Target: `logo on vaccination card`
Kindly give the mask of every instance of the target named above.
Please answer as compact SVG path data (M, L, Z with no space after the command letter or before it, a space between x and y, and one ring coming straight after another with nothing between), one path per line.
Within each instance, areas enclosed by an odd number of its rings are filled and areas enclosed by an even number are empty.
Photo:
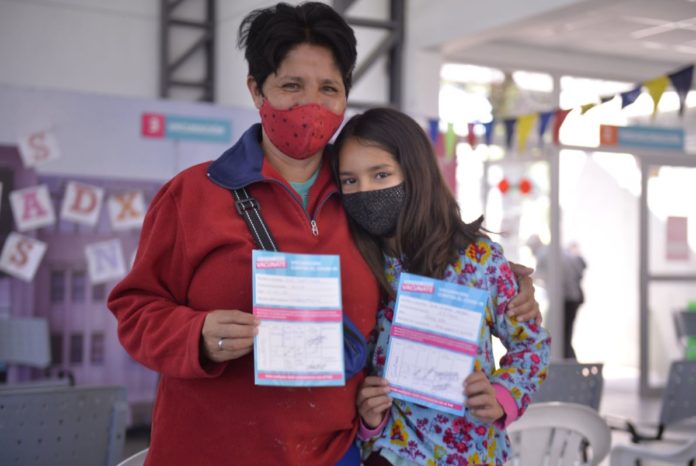
M410 292L430 294L434 294L434 285L429 283L404 282L401 288L403 291Z
M258 258L256 264L256 269L283 269L287 268L287 263L285 258Z

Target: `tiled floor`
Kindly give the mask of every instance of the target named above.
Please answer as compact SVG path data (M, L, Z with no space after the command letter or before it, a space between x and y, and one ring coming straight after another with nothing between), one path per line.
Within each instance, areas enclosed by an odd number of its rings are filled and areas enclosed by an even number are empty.
M620 416L638 422L649 430L650 426L655 424L658 418L661 400L657 398L646 399L638 397L637 380L633 377L625 377L621 378L604 378L604 391L600 411L602 415ZM129 456L147 447L149 442L149 433L143 429L128 432L124 454L124 458ZM669 434L676 435L696 435L696 421L684 424L678 431ZM630 443L627 435L621 432L614 431L612 435L612 445ZM660 466L669 464L660 462L643 462L641 466ZM609 466L609 458L602 461L601 466Z

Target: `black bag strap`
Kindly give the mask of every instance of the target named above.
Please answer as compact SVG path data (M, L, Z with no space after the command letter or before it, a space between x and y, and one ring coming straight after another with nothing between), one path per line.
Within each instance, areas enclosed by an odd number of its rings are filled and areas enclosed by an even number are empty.
M261 207L257 200L249 195L245 187L231 190L235 199L235 204L237 211L244 219L253 237L256 244L260 249L265 250L278 251L278 248L260 213Z

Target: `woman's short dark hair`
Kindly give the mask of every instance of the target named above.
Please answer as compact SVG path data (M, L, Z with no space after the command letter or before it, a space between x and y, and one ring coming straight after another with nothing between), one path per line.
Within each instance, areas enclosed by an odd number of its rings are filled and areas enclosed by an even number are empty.
M347 140L352 139L366 146L376 146L392 154L400 166L404 177L405 198L395 233L396 246L404 262L404 269L409 272L442 279L447 266L455 262L462 250L485 234L481 229L482 217L469 224L462 221L459 207L455 198L443 178L429 138L417 122L405 114L389 108L373 108L350 119L339 134L333 148L335 155L332 161L334 173L338 174L338 154ZM350 221L351 231L358 247L388 295L393 293L384 275L383 258L379 239L371 236L355 222Z
M355 35L352 29L340 15L328 5L317 2L308 2L295 6L282 2L270 8L254 10L243 19L239 29L238 46L244 50L250 74L260 89L269 75L276 72L290 50L299 44L306 43L326 47L331 51L340 70L347 95L352 84L352 75L357 56Z

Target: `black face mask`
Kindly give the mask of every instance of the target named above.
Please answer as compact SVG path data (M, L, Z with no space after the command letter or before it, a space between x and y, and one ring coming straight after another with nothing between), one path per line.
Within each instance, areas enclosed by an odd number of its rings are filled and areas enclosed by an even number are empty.
M385 189L352 193L343 195L343 202L346 211L351 218L371 235L380 237L391 236L395 231L405 195L403 182L396 186Z

